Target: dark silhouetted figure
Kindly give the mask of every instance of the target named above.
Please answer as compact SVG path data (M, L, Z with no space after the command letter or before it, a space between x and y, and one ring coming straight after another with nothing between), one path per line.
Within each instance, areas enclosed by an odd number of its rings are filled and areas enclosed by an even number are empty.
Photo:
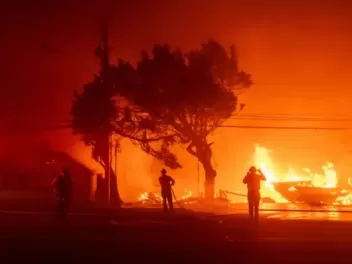
M63 219L67 217L69 206L71 200L72 186L72 176L67 167L63 168L63 173L58 176L53 182L54 189L57 196L58 201L56 213L58 218Z
M97 174L97 179L96 183L97 183L96 187L95 198L95 202L98 204L103 204L105 196L104 190L105 184L106 183L105 179L104 179L102 174Z
M257 223L259 220L259 206L261 197L260 192L261 181L266 181L266 178L259 168L259 170L258 170L253 166L252 165L243 180L243 183L247 185L248 192L247 193L248 204L249 214L250 219L253 220L253 216L254 214L254 219Z
M172 191L172 187L175 183L175 180L171 177L166 174L167 172L164 168L161 172L162 174L159 178L159 182L161 186L161 196L162 194L164 212L171 211L173 210L173 202Z

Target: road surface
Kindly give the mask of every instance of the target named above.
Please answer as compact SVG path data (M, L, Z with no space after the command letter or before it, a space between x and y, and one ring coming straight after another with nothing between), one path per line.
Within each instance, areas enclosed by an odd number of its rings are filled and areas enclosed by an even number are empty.
M284 217L273 217L268 214L262 217L260 225L249 223L244 215L238 214L219 216L196 213L184 210L177 211L172 215L164 215L158 210L139 210L132 209L114 213L73 213L66 222L56 221L55 216L47 212L38 213L34 212L1 212L0 217L0 229L1 263L131 263L135 262L156 263L231 263L352 263L351 247L352 243L352 222L346 221L327 221L320 217L318 221L299 219L283 221Z

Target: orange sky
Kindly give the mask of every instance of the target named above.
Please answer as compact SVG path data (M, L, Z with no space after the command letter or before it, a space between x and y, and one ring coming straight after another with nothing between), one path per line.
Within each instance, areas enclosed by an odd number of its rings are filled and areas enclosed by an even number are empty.
M350 33L352 9L348 1L228 1L224 0L192 1L147 1L105 1L105 8L96 3L62 2L57 6L41 5L32 5L2 8L0 26L4 39L1 45L2 68L0 74L3 88L0 92L2 120L19 125L38 123L57 123L68 120L73 89L78 89L97 70L98 62L92 54L99 37L99 18L102 14L110 19L111 30L112 60L116 61L118 55L134 62L142 48L150 48L153 43L167 43L187 49L196 47L210 36L227 45L235 43L239 51L241 67L253 74L254 85L241 99L247 104L243 113L280 114L319 116L351 115L349 104L351 77L349 63L352 57L352 38ZM236 167L236 175L245 169L244 162L250 158L254 143L261 143L277 150L281 158L299 164L307 162L309 166L320 166L328 159L347 167L349 134L338 132L251 130L224 129L220 133L226 135L227 141L217 140L214 146L219 167ZM65 137L49 135L56 146L77 153L83 152L65 131ZM46 52L41 49L43 43L52 49ZM283 125L278 122L272 123L265 122L264 125ZM89 153L84 153L85 159L89 159ZM234 154L229 158L227 151ZM344 168L344 173L348 173L348 168ZM194 163L192 157L189 162Z
M123 3L110 8L111 44L115 48L112 57L114 61L118 55L133 61L138 56L142 48L150 48L153 43L164 42L187 49L198 45L210 37L216 38L226 45L234 43L238 46L242 67L252 73L256 86L252 88L251 94L282 99L286 97L297 97L305 103L304 97L308 99L332 97L333 102L343 108L350 79L349 69L346 65L352 56L349 17L352 13L348 7L339 5L337 0L332 4L325 4L332 1L305 1L301 4L289 4L293 1L264 1L245 1L192 1L191 5L186 1L162 1L156 0L152 5L146 1L117 1ZM97 62L91 53L97 42L99 33L97 4L77 4L73 3L52 6L12 8L12 12L8 11L6 16L2 15L2 31L6 37L1 49L4 60L1 76L7 86L11 86L21 90L24 94L20 101L31 108L30 114L44 115L37 103L44 97L49 99L47 115L66 115L69 100L73 89L77 89L95 71ZM330 113L335 108L331 106L305 108L292 106L283 108L272 102L264 106L265 110L276 113L290 111L302 113L324 113L324 109ZM17 93L1 89L2 97L10 105L12 99ZM263 107L257 102L250 104L253 111L263 111ZM40 48L43 43L48 43L54 52L44 52Z

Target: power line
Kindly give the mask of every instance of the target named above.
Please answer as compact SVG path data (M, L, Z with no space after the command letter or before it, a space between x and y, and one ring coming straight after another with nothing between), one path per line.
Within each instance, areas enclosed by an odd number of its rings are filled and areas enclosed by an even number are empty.
M238 121L242 120L261 121L281 121L300 122L352 122L352 119L330 119L304 118L284 117L255 117L257 116L249 117L250 116L246 117L239 116L237 117L231 117L227 120L238 120Z
M233 120L258 120L289 121L296 121L321 122L352 122L352 117L347 116L339 117L321 117L303 116L281 115L276 115L256 114L243 114L239 115L233 116L228 119Z
M301 115L283 114L271 114L253 113L249 113L245 114L237 115L239 116L243 116L248 117L246 116L253 117L251 116L260 117L283 117L304 118L316 118L318 119L325 118L328 116L321 116ZM332 117L343 118L347 118L351 119L352 117L350 116L329 116L329 118Z
M340 131L351 130L352 128L336 127L301 127L293 126L289 127L279 126L249 126L231 125L221 125L218 127L224 128L251 129L269 129L288 130L331 130Z
M343 131L352 130L352 128L344 127L320 127L322 126L315 127L293 126L260 126L240 125L220 125L219 128L238 129L258 129L258 130L262 129L283 130L315 130L336 131ZM64 124L62 125L55 125L47 127L38 128L34 128L31 130L26 129L26 134L33 133L39 133L59 130L72 129L72 124ZM16 135L16 132L12 131L7 131L7 133L1 133L2 135L7 134L12 135Z
M281 130L322 130L341 131L352 130L352 128L342 127L313 127L287 126L260 126L232 125L220 125L219 128L223 128L242 129L271 129L276 130L274 129ZM72 129L72 125L71 124L67 124L65 125L60 125L43 128L42 131L58 130L63 129Z

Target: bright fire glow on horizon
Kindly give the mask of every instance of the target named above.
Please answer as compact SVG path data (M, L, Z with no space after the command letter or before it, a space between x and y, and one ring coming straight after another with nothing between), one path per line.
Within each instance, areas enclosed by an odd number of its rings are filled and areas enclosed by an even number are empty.
M266 148L257 144L255 146L254 163L257 167L261 169L267 179L262 190L262 196L267 196L273 198L277 202L287 202L279 193L274 190L272 183L276 182L289 181L311 181L313 186L318 187L333 188L337 187L338 181L337 174L334 167L333 163L329 162L325 165L322 166L322 173L313 172L308 168L303 168L300 170L293 168L288 168L287 173L283 174L276 172L274 163L269 155L270 151Z
M252 162L258 168L260 168L268 180L263 185L261 189L262 197L271 197L275 202L282 203L287 203L288 201L279 194L274 188L273 183L287 181L291 182L296 181L310 181L314 187L329 188L334 188L338 187L338 177L332 162L328 162L322 166L321 173L315 172L308 168L297 169L295 168L288 168L286 174L276 168L275 163L270 156L270 150L256 143L255 145ZM147 193L143 193L139 198L140 201L148 197ZM187 198L188 197L192 196L192 191L188 190ZM350 203L346 197L344 204ZM233 185L238 187L239 182ZM231 200L232 196L227 197ZM183 195L181 199L185 199ZM247 199L243 199L244 202Z

